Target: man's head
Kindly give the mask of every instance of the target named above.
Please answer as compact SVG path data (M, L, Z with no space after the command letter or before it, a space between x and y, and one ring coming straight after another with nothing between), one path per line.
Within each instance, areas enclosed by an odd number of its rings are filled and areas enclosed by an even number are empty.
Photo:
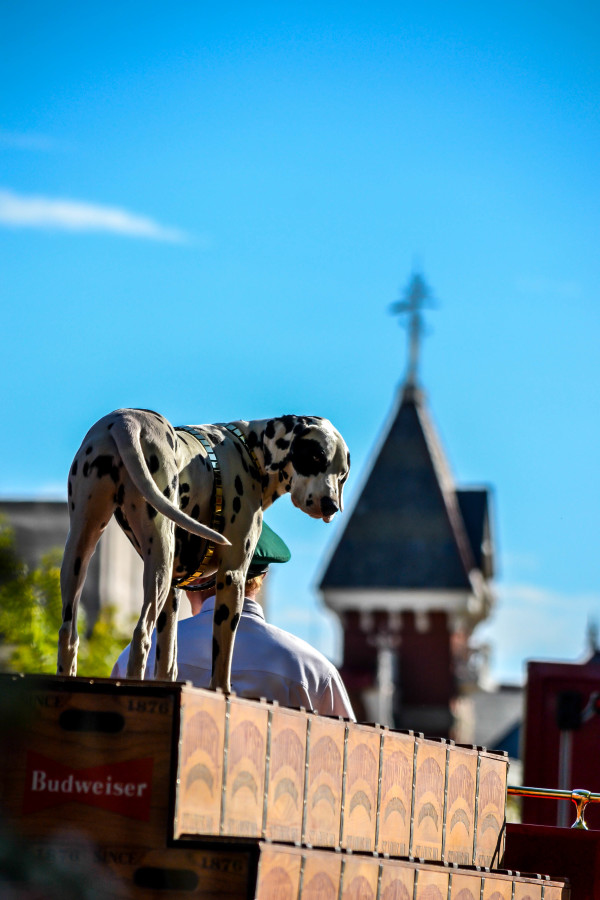
M247 573L245 594L252 600L259 592L270 565L274 563L283 563L289 561L291 553L284 541L263 521L262 530ZM208 580L187 587L186 592L194 614L198 611L205 599L214 594L216 582L216 576Z

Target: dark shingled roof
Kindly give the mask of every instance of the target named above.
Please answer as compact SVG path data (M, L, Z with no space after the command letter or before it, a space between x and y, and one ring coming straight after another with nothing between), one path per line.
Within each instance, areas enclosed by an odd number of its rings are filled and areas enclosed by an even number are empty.
M360 496L331 557L320 585L321 590L344 588L448 590L472 590L468 574L474 568L482 568L484 576L489 576L491 561L484 566L484 544L490 552L487 518L487 490L457 492L441 446L427 412L422 392L411 386L405 386L397 412L377 455Z

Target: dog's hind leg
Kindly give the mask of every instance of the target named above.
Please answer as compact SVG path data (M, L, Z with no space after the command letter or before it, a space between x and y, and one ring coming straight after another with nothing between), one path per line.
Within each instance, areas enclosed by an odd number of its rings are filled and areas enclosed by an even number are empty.
M102 533L112 515L113 502L105 504L105 508L99 517L89 517L76 514L71 518L71 525L64 552L60 576L62 603L62 623L59 631L57 669L57 674L74 676L77 672L77 654L79 642L77 627L78 608L90 560Z
M179 592L171 587L162 610L159 614L156 627L156 651L154 677L161 680L173 681L177 680L177 624L179 604Z
M171 589L174 549L174 523L157 513L152 522L152 528L144 539L152 548L152 553L144 555L144 574L143 579L144 597L142 611L132 637L127 669L127 678L143 679L150 647L152 633L155 627L160 631L168 617L178 615L166 601ZM156 670L162 674L166 665L160 661L160 647L157 641L156 656ZM176 673L176 659L172 666L170 680L174 680Z

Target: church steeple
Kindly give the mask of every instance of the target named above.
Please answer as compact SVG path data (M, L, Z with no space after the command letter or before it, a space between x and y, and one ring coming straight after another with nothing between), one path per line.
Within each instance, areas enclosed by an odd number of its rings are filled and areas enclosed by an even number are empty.
M423 310L426 306L433 304L426 302L432 300L432 295L422 276L418 273L414 273L404 293L403 298L390 305L391 314L400 316L400 324L406 323L409 336L409 355L407 371L404 383L405 388L416 388L418 383L417 377L422 339L425 329Z

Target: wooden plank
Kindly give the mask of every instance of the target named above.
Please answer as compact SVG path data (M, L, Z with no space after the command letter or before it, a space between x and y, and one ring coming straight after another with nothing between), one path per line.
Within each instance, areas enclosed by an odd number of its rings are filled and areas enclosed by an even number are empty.
M404 733L385 730L383 734L383 743L381 755L381 785L379 809L379 824L376 848L378 852L399 856L407 856L409 852L412 804L413 771L415 738L412 733Z
M303 850L303 863L302 890L298 900L338 900L341 880L342 854L338 852L315 850Z
M484 873L484 882L482 900L511 900L512 896L513 881L512 878L492 873Z
M414 900L447 900L449 885L449 871L446 869L434 869L433 867L417 866L415 883Z
M131 863L116 862L108 863L127 887L133 900L187 900L191 898L201 898L205 900L246 900L248 893L248 883L252 878L251 849L191 849L179 847L174 849L148 851Z
M303 712L274 706L271 715L270 753L269 772L267 790L267 813L265 837L270 840L296 842L301 841L304 799L307 729L307 715Z
M374 850L375 840L378 788L380 743L381 730L377 728L349 723L347 727L347 738L344 783L344 803L341 845L345 849L368 851Z
M268 719L268 708L266 704L247 701L237 697L232 697L228 700L224 803L221 833L228 836L251 837L261 837L264 806L265 778L265 766L267 757Z
M449 900L480 900L481 892L481 875L474 873L461 873L453 872L451 876L451 887Z
M541 900L542 894L542 881L522 880L515 877L513 900Z
M220 830L226 703L224 694L198 689L187 689L182 696L181 725L179 748L174 829L174 837L179 839L183 834L194 835L218 835Z
M29 848L39 870L43 865L49 871L61 872L63 878L67 875L76 884L79 877L98 885L98 896L110 897L114 900L189 900L196 897L205 900L247 900L249 886L254 882L255 852L252 848L219 847L195 848L147 849L133 843L87 845L75 831L64 831L43 842L33 842ZM34 895L16 893L14 897ZM69 895L69 879L65 896Z
M343 773L344 743L346 727L344 720L312 715L309 719L307 791L303 842L316 847L338 847L340 839L340 827Z
M376 900L378 889L379 863L377 858L366 856L345 856L342 879L342 888L340 900Z
M380 900L413 900L414 889L415 869L414 864L382 859L381 865Z
M446 778L446 743L443 739L438 740L416 737L415 785L412 842L410 855L427 860L440 860L442 853L443 823L444 817L444 797Z
M498 861L503 858L504 844L504 832L503 827L505 814L508 759L506 755L479 752L478 791L476 801L477 813L474 864L492 868L498 867Z
M476 748L449 745L448 751L448 780L446 809L445 813L443 859L461 865L473 864L474 824L478 755Z
M258 868L256 891L253 895L258 900L297 900L299 895L301 870L303 860L301 851L295 848L286 848L262 843L260 847L260 856Z

